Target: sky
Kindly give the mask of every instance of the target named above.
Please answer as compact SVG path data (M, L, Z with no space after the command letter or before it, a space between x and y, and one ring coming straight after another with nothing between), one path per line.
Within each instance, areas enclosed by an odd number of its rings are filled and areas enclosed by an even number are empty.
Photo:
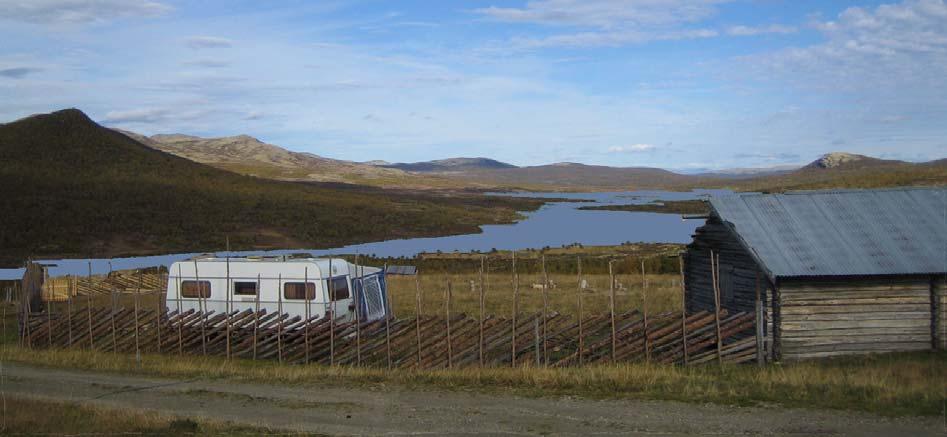
M339 159L408 162L463 156L484 156L519 165L573 162L618 166L652 166L683 170L773 166L808 162L827 152L843 151L919 162L947 157L947 1L907 0L902 2L779 0L608 0L454 1L326 0L320 1L0 0L0 122L70 107L80 108L101 124L146 134L181 133L203 136L249 135L287 148Z

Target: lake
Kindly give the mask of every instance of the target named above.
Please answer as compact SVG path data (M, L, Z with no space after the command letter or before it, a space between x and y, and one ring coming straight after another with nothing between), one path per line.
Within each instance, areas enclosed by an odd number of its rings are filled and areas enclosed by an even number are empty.
M552 198L566 200L548 203L538 210L526 214L525 218L513 224L481 226L482 233L439 237L392 240L351 245L332 249L288 249L284 250L217 252L219 256L282 255L298 253L310 253L315 256L358 253L383 257L411 257L423 252L518 250L531 248L556 247L578 243L588 246L601 245L615 245L627 242L662 242L687 243L696 227L703 223L699 220L682 220L681 215L642 212L578 210L582 206L637 204L647 203L657 200L687 200L729 192L720 190L696 190L691 192L642 191L585 193L490 193L494 195ZM165 265L195 256L199 253L180 253L153 256L107 259L85 259L41 260L40 262L57 265L50 268L50 275L87 274L91 261L93 274L105 273L112 269L129 269ZM0 269L0 279L22 278L22 269Z

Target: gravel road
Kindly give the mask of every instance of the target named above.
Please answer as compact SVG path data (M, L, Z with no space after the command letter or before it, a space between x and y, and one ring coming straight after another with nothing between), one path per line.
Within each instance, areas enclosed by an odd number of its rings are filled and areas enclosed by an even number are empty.
M171 414L335 435L650 435L673 436L696 435L840 435L869 436L945 436L945 423L943 418L911 418L889 419L862 413L776 408L747 408L659 401L595 400L568 398L524 398L510 395L484 394L436 390L410 390L398 387L375 388L296 387L256 384L241 384L216 380L176 380L35 367L3 362L2 392L6 395L73 401L101 406L150 410Z

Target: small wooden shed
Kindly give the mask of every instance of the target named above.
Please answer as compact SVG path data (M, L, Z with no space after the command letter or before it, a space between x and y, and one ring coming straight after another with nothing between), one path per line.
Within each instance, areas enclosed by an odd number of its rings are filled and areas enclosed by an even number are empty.
M764 343L768 360L791 360L849 354L936 349L947 347L947 188L808 191L779 194L744 193L712 197L706 223L697 230L684 255L685 267L686 303L688 311L711 310L716 306L711 253L718 259L717 290L720 307L732 311L757 311L761 314Z

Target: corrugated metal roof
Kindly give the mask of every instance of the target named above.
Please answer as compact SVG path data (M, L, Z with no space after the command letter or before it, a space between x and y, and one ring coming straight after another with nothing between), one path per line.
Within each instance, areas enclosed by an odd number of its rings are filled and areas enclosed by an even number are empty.
M947 270L947 188L901 188L900 189L807 191L772 194L744 193L711 197L710 202L716 215L729 224L771 277L942 274Z

